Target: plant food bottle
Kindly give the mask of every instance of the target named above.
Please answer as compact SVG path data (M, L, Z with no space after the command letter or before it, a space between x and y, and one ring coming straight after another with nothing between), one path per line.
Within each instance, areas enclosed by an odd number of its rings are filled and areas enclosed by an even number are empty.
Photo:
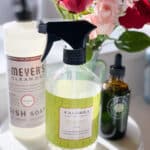
M102 101L101 108L101 121L100 125L101 129L101 133L104 138L113 139L118 139L123 138L126 132L128 116L129 107L129 103L130 91L127 84L123 81L123 77L125 73L125 68L126 67L122 66L122 58L121 54L117 54L115 60L115 64L110 67L110 78L104 83L102 87L101 98L101 103Z

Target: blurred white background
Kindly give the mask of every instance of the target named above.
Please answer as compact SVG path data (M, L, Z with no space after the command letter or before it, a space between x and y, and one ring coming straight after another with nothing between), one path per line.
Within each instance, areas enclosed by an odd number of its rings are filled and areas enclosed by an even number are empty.
M15 7L17 6L14 6L14 2L17 2L21 0L0 0L0 73L4 73L6 70L6 61L4 57L3 39L2 30L2 26L4 23L16 20L15 13L16 9L17 10L19 9ZM52 1L53 0L25 0L27 1L29 5L35 5L37 8L37 15L36 19L40 20L43 19L58 18L59 16L56 10Z
M38 12L38 18L56 18L58 17L58 13L56 11L54 6L52 2L52 0L27 0L33 3L37 3L38 5L39 14ZM15 19L14 11L13 2L15 0L0 0L0 24L2 24L6 22L11 21Z

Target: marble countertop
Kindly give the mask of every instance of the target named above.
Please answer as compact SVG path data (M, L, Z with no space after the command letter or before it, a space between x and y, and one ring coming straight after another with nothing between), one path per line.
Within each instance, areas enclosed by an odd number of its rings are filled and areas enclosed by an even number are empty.
M150 110L150 105L149 105L145 103L142 95L141 94L137 95L139 96L135 95L132 98L131 96L130 111L130 116L134 118L138 124L141 130L143 140L144 144L145 150L149 150L150 148L149 136L150 122L150 116L149 118ZM8 103L5 98L7 97L7 87L5 75L6 69L6 61L4 57L4 53L2 44L3 44L1 39L3 38L0 35L0 61L1 59L0 66L0 105L0 123L3 123L2 129L3 131L7 130L8 127L6 126L7 122L6 117L7 119L8 114L7 111ZM58 49L58 53L55 53L51 54L52 58L56 58L55 55L56 57L59 53L59 57L60 59L62 54ZM146 28L145 30L150 36L150 30L147 30L150 26ZM106 45L105 49L107 50L110 50L110 45L107 47ZM56 63L56 59L50 59L54 62L52 63ZM106 59L108 60L109 51L108 52L107 57L105 54ZM138 87L139 90L144 90L142 88L142 87ZM133 82L139 81L137 80L133 80ZM113 51L114 50L114 46L112 46ZM130 79L131 78L131 74L129 74ZM139 60L137 57L137 61L139 62ZM139 67L137 67L137 70L139 70ZM5 104L2 102L5 102L6 105L2 105ZM107 53L107 51L104 52ZM61 59L57 60L58 61ZM136 85L137 87L137 82ZM140 93L139 91L137 92ZM134 75L133 77L135 77ZM5 123L6 121L6 125ZM135 67L134 68L135 70ZM0 149L1 150L1 147Z
M150 117L149 118L150 110L150 105L146 104L143 99L142 96L136 96L138 97L133 96L135 97L131 97L130 110L130 115L138 124L141 130L142 135L142 139L144 143L145 150L149 150L150 145L149 138L149 133ZM8 115L7 110L8 107L7 94L8 96L7 91L6 76L5 74L1 74L0 77L0 110L1 110L0 117L0 123L3 123L2 129L3 131L1 132L6 132L4 131L8 130L7 120L6 119ZM128 150L127 148L126 150Z

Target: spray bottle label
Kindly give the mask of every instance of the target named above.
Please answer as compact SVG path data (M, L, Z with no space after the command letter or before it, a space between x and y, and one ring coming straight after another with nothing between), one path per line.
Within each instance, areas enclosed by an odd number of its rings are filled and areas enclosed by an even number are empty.
M59 134L60 138L64 139L73 140L78 140L91 137L92 135L92 117L93 107L88 107L90 108L74 109L76 108L72 109L60 108L60 127Z
M38 126L44 122L45 103L44 100L44 80L43 76L44 66L41 62L40 60L41 56L32 57L22 58L7 56L8 74L9 90L10 110L10 114L11 124L18 127L25 128L31 128L37 126Z
M96 139L98 135L99 118L100 98L100 93L95 96L87 98L76 99L72 99L59 97L50 93L47 90L46 95L46 134L49 141L54 144L60 147L69 148L80 148L85 147L95 142Z

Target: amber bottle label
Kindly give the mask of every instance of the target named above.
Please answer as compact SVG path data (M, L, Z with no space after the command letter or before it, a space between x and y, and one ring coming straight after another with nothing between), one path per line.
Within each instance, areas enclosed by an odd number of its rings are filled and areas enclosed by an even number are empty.
M107 105L107 111L110 116L114 119L120 119L124 116L128 115L129 103L129 94L127 94L123 96L115 96L112 98L110 100Z
M18 127L25 128L31 128L37 126L38 126L44 122L45 105L44 98L44 80L43 76L44 66L41 62L40 60L41 56L32 57L22 58L7 56L8 76L9 89L10 111L10 116L11 124Z

